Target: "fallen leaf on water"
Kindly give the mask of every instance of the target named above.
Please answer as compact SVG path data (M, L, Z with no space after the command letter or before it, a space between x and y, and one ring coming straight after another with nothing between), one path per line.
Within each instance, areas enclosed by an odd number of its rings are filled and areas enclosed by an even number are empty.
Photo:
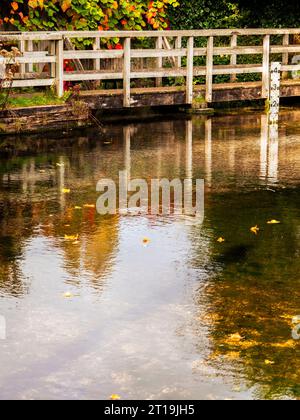
M276 363L274 361L268 360L266 358L265 363L267 365L273 365Z
M246 340L238 333L237 333L229 336L224 342L225 344L242 349L247 349L255 347L259 345L260 344L253 340Z
M235 333L235 334L230 335L229 340L234 342L238 342L242 340L243 338L239 333Z
M84 208L95 208L96 207L95 204L86 204L85 203Z
M113 394L110 396L110 400L121 400L121 397L117 394Z
M143 237L143 243L144 245L148 245L150 243L150 239L145 237L144 239Z
M226 240L222 237L221 237L217 239L217 242L222 243L226 242L224 241Z
M58 167L62 167L65 165L62 163L56 163L56 166Z
M65 194L69 194L71 191L71 190L67 188L64 188L60 191Z
M274 219L275 220L271 220L266 223L270 225L280 224L281 222Z
M79 235L78 234L76 235L65 235L65 240L70 241L77 241L79 239Z
M73 297L72 293L68 292L67 291L64 295L64 298L72 298Z
M72 243L74 245L78 245L80 242L77 240Z
M293 315L285 314L284 314L279 317L286 320L292 321L293 317Z
M256 235L259 233L260 229L257 225L253 227L249 230Z
M288 340L288 341L280 343L275 343L271 344L272 347L279 348L294 348L297 344L296 340Z
M74 209L76 210L80 210L83 208L80 206L75 206Z

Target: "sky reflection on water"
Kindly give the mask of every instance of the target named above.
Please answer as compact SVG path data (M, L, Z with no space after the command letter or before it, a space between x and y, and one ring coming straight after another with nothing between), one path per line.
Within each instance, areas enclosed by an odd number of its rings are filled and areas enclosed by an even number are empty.
M279 133L268 134L265 116L255 113L215 117L211 119L195 118L191 121L171 121L106 127L103 135L89 131L59 146L51 138L44 140L28 139L28 149L0 161L0 312L7 320L7 340L0 342L0 398L93 398L104 399L116 392L124 398L196 398L299 398L299 342L291 339L292 317L300 314L299 261L299 220L300 140L299 111L283 112ZM101 177L118 179L118 172L126 168L132 178L204 178L206 183L205 222L201 226L191 218L178 217L124 216L100 217L91 205L97 200L96 183ZM260 225L261 231L257 237L250 232L250 226ZM281 220L281 225L272 226L265 224L270 219ZM79 241L66 241L64 235L77 236ZM220 235L227 239L223 245L216 242ZM150 244L143 246L143 237L150 238ZM71 188L71 194L61 193L63 188ZM66 291L74 296L70 299L63 298ZM239 334L242 339L231 339Z

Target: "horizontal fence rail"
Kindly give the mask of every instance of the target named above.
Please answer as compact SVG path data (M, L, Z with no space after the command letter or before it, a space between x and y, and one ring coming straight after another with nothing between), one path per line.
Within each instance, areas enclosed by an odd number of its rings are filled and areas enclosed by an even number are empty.
M205 84L205 101L210 104L213 100L214 81L217 76L227 76L233 85L241 75L258 75L261 79L261 99L269 98L270 74L271 61L281 62L281 70L286 77L296 77L300 67L300 28L296 29L259 29L172 31L123 31L31 32L0 32L0 42L5 46L10 44L18 46L22 55L16 59L19 69L13 81L13 87L18 88L55 86L58 97L63 96L67 84L82 83L84 88L99 88L102 81L121 81L123 91L124 107L131 107L131 90L133 81L153 79L156 87L162 86L164 78L169 78L168 85L184 83L186 91L186 104L193 104L195 78L201 78L196 82ZM0 58L1 65L11 65L10 59ZM81 49L83 40L88 41L88 49ZM72 62L72 69L66 69L66 62ZM117 49L110 45L117 39ZM224 65L221 61L227 61Z

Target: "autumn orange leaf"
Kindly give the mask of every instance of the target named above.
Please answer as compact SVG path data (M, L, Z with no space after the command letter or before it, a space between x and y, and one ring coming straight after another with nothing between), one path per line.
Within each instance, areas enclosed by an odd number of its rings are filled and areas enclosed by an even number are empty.
M150 239L145 237L144 239L143 237L143 243L144 245L148 245L150 243Z
M62 11L65 12L71 7L72 1L73 0L64 0L61 6Z
M17 2L13 2L12 1L11 6L14 11L17 11L19 7L19 6Z

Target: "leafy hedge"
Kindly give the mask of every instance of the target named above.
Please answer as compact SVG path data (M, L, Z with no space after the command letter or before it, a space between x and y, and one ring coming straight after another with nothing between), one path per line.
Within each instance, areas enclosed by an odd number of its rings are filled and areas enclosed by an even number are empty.
M170 11L169 14L172 28L177 29L202 29L225 28L240 26L241 16L237 3L223 0L180 0L180 5L176 10Z
M230 1L220 0L180 0L180 7L174 10L170 10L170 19L172 27L176 29L194 29L244 27L300 27L300 1L298 0L234 0Z

